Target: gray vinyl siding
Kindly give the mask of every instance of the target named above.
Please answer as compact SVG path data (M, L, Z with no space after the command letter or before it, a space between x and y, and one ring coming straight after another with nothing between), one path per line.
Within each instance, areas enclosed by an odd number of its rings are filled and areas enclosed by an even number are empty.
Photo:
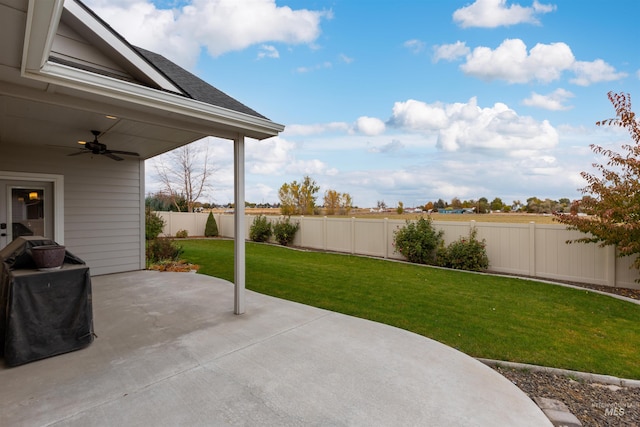
M57 58L83 66L92 68L99 72L120 77L129 80L133 80L129 73L123 69L114 61L101 52L96 49L80 35L73 30L63 20L59 24L56 36L53 41L51 57Z
M36 150L25 147L0 145L0 170L64 175L64 243L68 250L83 259L89 266L92 275L97 275L144 269L143 249L144 241L144 181L144 161L128 159L118 162L105 157L86 154L70 157L66 156L74 149L38 147Z

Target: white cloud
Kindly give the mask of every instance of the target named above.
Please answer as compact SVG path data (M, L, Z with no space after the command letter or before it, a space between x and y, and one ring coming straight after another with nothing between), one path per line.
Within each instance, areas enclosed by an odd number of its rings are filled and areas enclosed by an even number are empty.
M430 105L420 101L410 99L404 102L396 102L393 107L393 114L390 123L394 126L416 130L435 130L444 129L448 123L448 118L445 111L439 103Z
M296 175L328 175L332 176L337 174L338 172L335 168L331 168L324 162L320 160L316 159L310 160L296 160L287 165L286 166L286 172Z
M394 139L390 142L379 146L375 146L368 149L369 152L374 153L387 153L400 151L406 147L400 140Z
M338 132L347 132L350 128L349 124L342 122L332 122L330 123L305 125L301 124L295 124L287 125L283 134L287 136L305 136L319 134Z
M523 7L518 4L506 5L506 0L476 0L474 3L459 9L453 13L453 20L459 24L462 28L477 27L493 28L501 26L509 26L523 23L536 24L540 24L537 15L551 12L556 9L556 5L549 5L541 4L536 0L531 7Z
M281 137L274 137L261 141L254 141L246 145L246 167L249 172L253 174L264 175L274 175L281 174L288 165L296 159L293 152L296 148L296 144Z
M477 47L467 58L467 62L461 66L463 72L485 80L501 79L513 83L524 83L534 80L549 82L557 79L561 76L562 72L571 68L575 61L574 56L569 46L564 43L538 44L528 52L526 46L521 39L508 39L503 41L499 47L494 50L486 47Z
M371 136L378 135L385 131L385 125L383 121L377 118L363 116L358 118L356 122L354 127L356 132Z
M433 47L434 51L433 60L435 62L442 60L452 61L465 56L471 52L469 47L467 47L465 42L458 41L452 44L437 45Z
M340 58L344 63L349 64L353 62L354 60L354 58L352 58L344 54L340 54Z
M148 0L113 1L109 0L86 0L87 5L121 34L131 43L164 55L170 59L188 68L193 68L203 46L214 57L233 51L268 42L276 42L293 45L300 44L312 45L321 33L320 25L323 19L332 19L332 12L303 9L294 10L287 6L277 6L275 0L194 0L189 4L181 8L169 9L159 9Z
M302 73L307 73L318 70L331 68L332 67L332 63L328 61L325 61L325 62L317 64L313 66L303 66L296 68L295 72Z
M574 97L574 94L566 90L560 88L547 95L542 95L535 92L532 92L531 96L523 101L524 105L540 108L553 111L558 111L571 109L573 107L564 104L567 100Z
M548 44L537 44L528 51L524 42L519 39L506 39L495 49L483 46L476 47L466 57L466 62L459 67L465 73L487 81L496 80L504 80L510 83L527 83L533 81L547 83L560 79L564 72L573 72L576 77L569 80L573 84L587 86L596 82L617 80L626 77L626 73L616 71L614 67L600 59L590 62L576 60L570 48L567 44L560 42Z
M577 61L572 68L576 75L576 78L570 80L570 82L580 86L587 86L593 83L617 80L626 77L628 74L621 72L616 72L612 66L600 59L591 62Z
M273 46L271 45L262 45L258 54L257 58L259 59L268 58L272 58L276 59L280 57L278 50Z
M404 41L403 46L408 49L415 54L417 54L423 51L425 47L425 43L424 42L417 39L411 39L411 40Z
M246 145L246 159L247 171L251 174L262 175L281 176L286 174L301 175L332 175L337 173L336 169L331 167L323 161L318 159L300 159L296 157L296 153L300 148L298 144L280 137L274 137L261 141L253 141Z
M512 157L523 157L536 151L552 148L558 143L558 132L546 121L539 122L530 117L520 116L505 104L497 103L492 108L479 108L476 98L471 98L468 103L457 103L444 106L438 103L430 105L423 102L412 100L395 103L390 123L409 131L434 131L438 133L437 148L446 151L494 150L499 150Z

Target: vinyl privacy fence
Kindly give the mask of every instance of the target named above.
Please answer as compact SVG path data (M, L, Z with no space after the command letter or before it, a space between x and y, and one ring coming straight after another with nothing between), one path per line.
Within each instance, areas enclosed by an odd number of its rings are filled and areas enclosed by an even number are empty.
M433 221L434 228L444 231L445 245L467 235L473 226L478 230L478 238L485 240L491 271L540 278L640 289L640 284L634 282L640 276L637 270L629 268L633 260L628 257L618 258L612 246L602 248L595 244L567 244L566 241L583 236L580 232L567 230L564 225L531 223L525 224ZM293 216L291 220L300 223L300 228L293 243L296 246L313 249L401 260L402 256L394 251L393 242L395 231L407 223L403 220ZM165 221L164 235L174 237L179 230L186 230L190 237L203 236L208 213L157 212ZM234 216L227 214L214 214L221 237L234 238ZM247 237L255 216L246 215ZM268 217L274 223L279 217Z

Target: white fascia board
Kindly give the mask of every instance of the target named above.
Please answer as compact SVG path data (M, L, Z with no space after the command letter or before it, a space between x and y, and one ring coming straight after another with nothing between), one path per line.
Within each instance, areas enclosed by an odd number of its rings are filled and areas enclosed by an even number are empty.
M126 60L156 83L160 87L165 90L176 92L182 91L152 66L119 37L112 31L108 28L104 27L102 23L96 20L86 9L81 6L74 0L66 0L64 3L64 8L75 17L82 22L98 37L115 50Z
M164 92L129 82L92 73L57 63L47 62L38 72L28 73L26 77L57 85L111 98L137 105L148 107L210 122L213 126L217 124L231 126L245 132L253 138L262 139L277 135L284 130L284 126L262 118L216 106L172 93Z
M48 59L53 42L64 6L64 0L40 1L42 0L29 0L25 33L24 38L23 55L21 67L22 74L29 70L39 70L45 63Z

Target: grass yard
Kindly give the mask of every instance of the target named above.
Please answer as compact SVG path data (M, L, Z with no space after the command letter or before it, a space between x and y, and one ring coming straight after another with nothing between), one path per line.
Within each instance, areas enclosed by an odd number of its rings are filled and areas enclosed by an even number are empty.
M328 253L299 251L277 246L246 243L246 286L253 291L334 311L393 325L437 340L472 356L612 375L623 378L640 379L640 365L637 361L637 351L640 347L640 306L585 290L578 290L516 278L490 276L355 256ZM233 240L186 240L180 242L184 248L184 259L201 266L200 273L233 281Z

